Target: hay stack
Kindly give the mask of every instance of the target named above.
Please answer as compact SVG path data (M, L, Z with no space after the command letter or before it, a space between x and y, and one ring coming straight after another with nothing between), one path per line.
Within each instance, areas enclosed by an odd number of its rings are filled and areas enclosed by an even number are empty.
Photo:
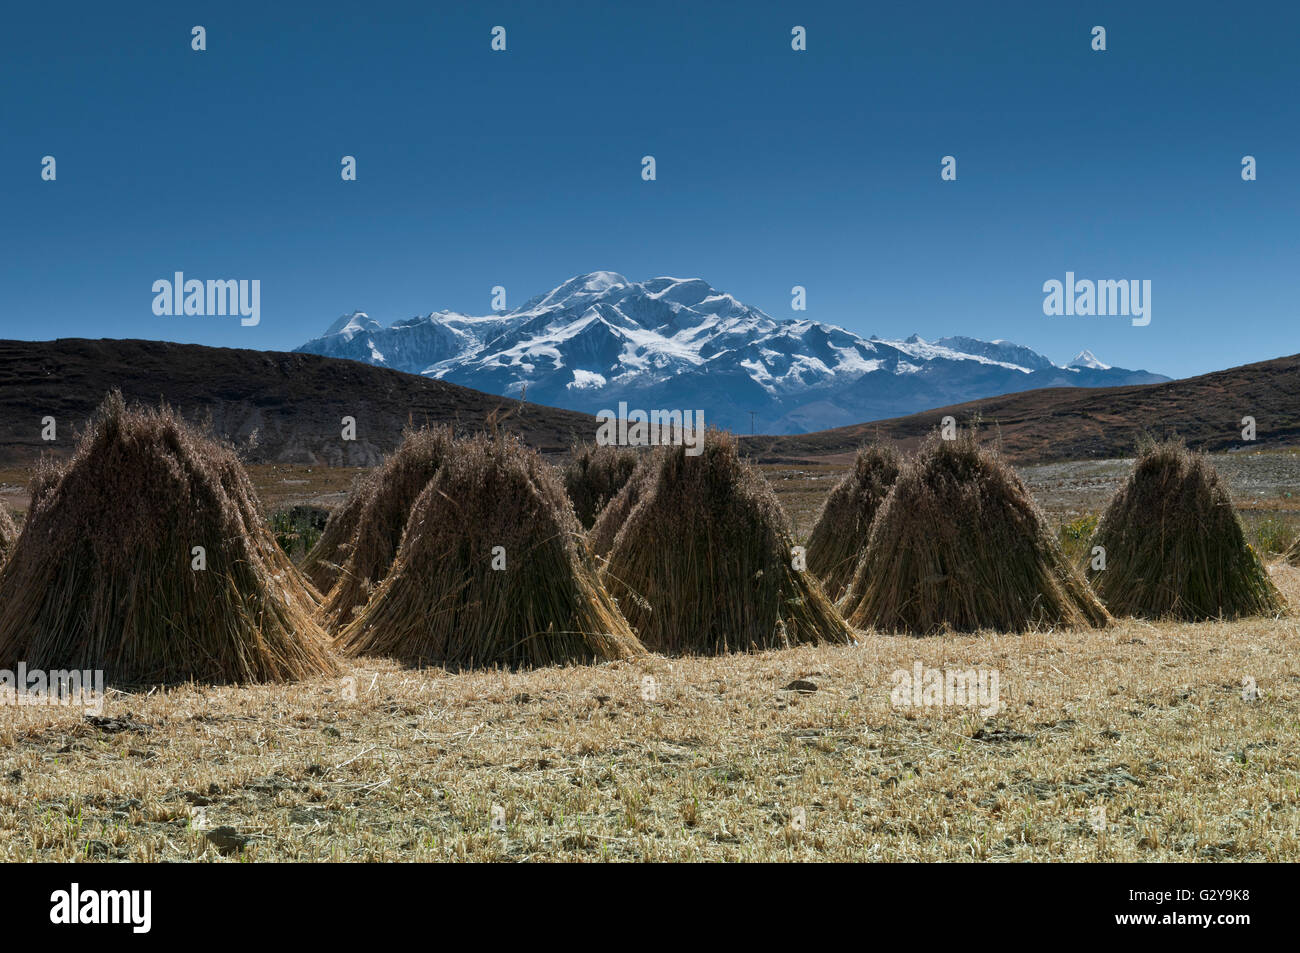
M1284 609L1284 601L1255 552L1247 543L1228 492L1205 454L1191 453L1178 441L1144 446L1125 485L1117 493L1099 523L1092 545L1105 548L1106 568L1098 572L1089 567L1089 576L1099 596L1113 613L1148 618L1204 619L1276 614Z
M991 452L981 448L972 430L951 441L932 435L904 467L873 522L865 554L858 565L841 607L852 625L922 635L945 629L1019 631L1035 628L1107 624L1108 614L1064 555L1024 484L1010 467Z
M569 461L563 471L565 488L573 504L576 516L584 529L590 529L602 511L627 483L635 471L640 455L634 449L605 445L583 444L574 447Z
M0 504L0 566L5 562L17 541L19 534L18 528L4 506Z
M102 405L69 463L56 475L51 469L38 474L25 530L0 575L0 667L12 668L19 660L40 669L104 669L106 679L117 684L167 683L190 679L206 682L277 681L335 672L325 633L315 624L316 596L275 542L257 510L253 489L233 452L193 432L171 410L128 409L116 391ZM192 569L195 546L206 549L206 570Z
M451 450L453 439L450 428L434 427L408 431L396 451L385 460L361 489L355 536L348 546L347 555L334 587L328 595L324 613L328 628L336 633L351 621L355 610L367 603L373 590L387 575L396 556L413 504L443 464Z
M841 598L866 547L872 521L899 474L902 462L898 452L888 445L877 443L859 451L851 470L830 493L822 508L808 541L807 550L807 568L817 576L827 594L834 600Z
M632 511L648 489L653 486L662 463L665 448L658 448L639 454L636 469L619 491L601 510L587 535L587 548L596 556L606 559L613 548L615 539Z
M357 476L344 502L332 511L320 538L303 560L301 570L320 593L328 593L333 589L343 565L346 561L359 524L361 511L368 496L368 485L375 475L373 470Z
M411 664L441 664L449 667L534 666L627 658L644 652L608 595L600 588L590 557L581 544L581 531L555 469L514 437L477 437L457 442L446 463L415 501L393 568L369 602L339 636L339 645L347 654L389 656ZM493 569L494 547L504 548L505 569Z
M784 647L801 643L848 643L853 635L811 574L792 568L794 542L773 490L755 470L740 461L734 438L710 431L700 456L688 456L683 447L666 447L654 457L657 465L645 478L616 538L601 577L648 649L676 654L708 654Z

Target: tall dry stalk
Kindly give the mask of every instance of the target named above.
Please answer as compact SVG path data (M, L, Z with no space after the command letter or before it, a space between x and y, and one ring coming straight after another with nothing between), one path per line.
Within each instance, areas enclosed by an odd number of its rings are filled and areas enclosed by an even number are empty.
M368 603L339 636L340 649L350 655L389 656L410 664L438 664L450 667L534 666L628 658L644 651L596 577L592 559L581 544L581 530L555 470L516 438L504 435L494 439L485 435L457 441L446 461L413 505L394 566Z
M1023 631L1038 628L1106 625L1109 616L1076 570L1069 563L1030 494L1013 469L991 451L981 448L973 429L950 441L931 436L902 470L873 521L868 543L841 604L852 625L922 635L944 631Z
M574 506L576 516L584 528L591 528L602 510L618 494L631 478L642 455L630 448L589 444L574 445L569 460L562 471L565 488Z
M376 472L371 470L357 476L344 502L332 511L319 539L305 557L300 568L316 589L327 594L332 590L349 555L356 535L362 511L369 495L369 485L374 478Z
M352 620L354 612L365 604L373 590L388 573L396 556L413 504L447 458L453 443L452 430L443 426L406 431L398 449L384 461L362 487L354 537L348 545L346 558L327 598L324 612L327 628L336 632Z
M1285 609L1285 601L1272 582L1259 557L1248 544L1226 487L1205 455L1188 451L1180 441L1144 445L1125 484L1117 493L1099 523L1091 545L1104 547L1105 569L1098 571L1089 564L1088 574L1098 594L1113 613L1148 618L1205 619L1277 614Z
M129 409L116 391L104 401L70 462L59 470L42 470L34 484L26 529L0 574L0 665L12 668L20 661L40 669L104 669L106 679L117 684L275 681L336 672L325 634L314 621L318 596L275 542L259 512L252 486L233 452L194 432L171 409ZM195 547L202 547L207 568L195 569Z
M891 445L875 443L858 452L852 468L830 493L820 512L809 538L807 549L807 567L816 575L833 601L841 598L867 545L872 521L900 472L902 459Z
M615 538L602 578L639 637L649 650L675 654L709 654L777 648L803 643L848 643L853 634L810 573L794 569L794 542L774 492L760 474L739 459L734 438L710 431L700 456L687 456L684 446L663 448L655 457Z
M654 483L668 447L661 447L639 454L636 467L622 487L602 508L587 534L586 541L588 549L598 557L606 558L613 548L615 539L640 499Z
M0 504L0 566L6 561L19 536L19 531L8 511L4 506Z

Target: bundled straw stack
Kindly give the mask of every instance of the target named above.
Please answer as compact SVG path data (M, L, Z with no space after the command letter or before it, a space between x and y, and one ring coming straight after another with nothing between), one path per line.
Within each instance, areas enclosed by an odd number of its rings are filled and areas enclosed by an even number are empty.
M872 521L898 476L902 462L898 453L891 446L877 443L859 451L851 470L832 491L823 506L809 538L807 549L807 568L817 576L827 594L835 601L842 597L866 548Z
M587 535L587 545L589 550L598 557L607 558L613 547L615 539L635 507L649 487L653 486L663 462L664 447L639 454L637 464L632 474L619 491L601 510Z
M699 456L688 456L683 447L665 447L654 455L652 467L629 483L608 509L626 513L601 576L647 649L673 654L707 654L785 647L802 643L849 643L852 633L811 574L793 568L794 541L772 489L761 476L739 459L734 438L710 431Z
M60 472L45 468L33 482L32 504L23 534L0 574L0 666L12 668L19 661L40 669L102 669L113 683L236 682L288 680L337 671L328 650L328 636L315 624L316 596L272 538L257 509L253 489L233 452L192 431L171 409L128 409L116 391L106 399L69 463Z
M1105 549L1105 569L1088 569L1093 586L1112 613L1149 618L1172 618L1191 620L1277 614L1284 609L1284 602L1254 550L1248 545L1227 490L1205 455L1189 452L1183 444L1172 441L1144 446L1125 485L1118 491L1101 520L1092 543Z
M5 562L17 541L19 533L18 528L4 506L0 504L0 566Z
M444 463L454 443L450 428L434 427L408 431L400 445L360 487L355 533L347 548L347 555L333 589L329 592L324 612L328 629L337 632L352 620L354 611L365 604L374 589L388 573L396 556L413 504Z
M301 570L319 592L328 594L334 587L356 536L362 510L369 495L369 486L376 473L372 470L357 476L345 501L331 512L321 536L302 562Z
M599 514L618 493L633 475L640 455L630 448L605 445L583 444L574 447L569 461L563 471L565 488L573 504L576 517L585 529L591 528Z
M339 645L347 654L389 656L410 664L439 664L451 667L494 666L533 666L629 658L644 652L607 593L600 587L589 555L581 544L581 531L556 471L515 438L480 436L460 441L413 505L395 564L371 600L339 636Z
M1034 628L1105 625L1109 616L1078 573L1069 564L1028 491L1012 469L992 453L981 448L972 430L951 441L932 436L903 468L873 522L868 544L841 606L852 625L922 635L946 629L1020 631Z

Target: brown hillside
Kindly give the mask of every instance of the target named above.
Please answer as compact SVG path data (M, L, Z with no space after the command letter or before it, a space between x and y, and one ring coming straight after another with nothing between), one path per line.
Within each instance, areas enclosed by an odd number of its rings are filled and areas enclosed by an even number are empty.
M1300 354L1164 383L1106 388L1056 388L1027 391L949 406L912 415L800 435L742 437L742 452L766 462L841 456L846 463L860 447L877 438L892 439L911 449L948 414L963 424L978 414L985 435L1000 438L1002 453L1019 463L1132 456L1142 435L1185 437L1188 447L1212 452L1247 447L1257 449L1300 444ZM1243 416L1256 418L1257 441L1248 445L1241 438Z
M26 465L44 451L70 456L79 431L110 389L119 388L127 400L156 404L160 397L189 420L210 421L215 435L233 441L249 462L371 466L399 445L404 424L449 424L463 430L482 430L493 413L530 445L543 452L563 452L577 439L588 439L595 433L595 418L575 412L528 404L439 381L350 361L307 354L257 351L140 340L63 339L45 342L0 340L0 466ZM357 419L356 441L342 441L340 420L345 415ZM41 440L41 420L48 415L57 420L57 441Z
M372 466L399 444L404 424L450 424L463 431L482 429L494 412L507 428L544 453L560 453L595 434L595 418L576 412L517 402L448 383L350 361L307 354L228 349L155 341L63 339L49 342L0 341L0 466L28 465L43 451L70 455L75 435L110 388L118 387L127 399L156 403L161 397L191 420L210 421L216 435L234 441L247 462L347 466ZM765 462L817 459L850 463L856 450L879 436L912 448L949 413L963 423L978 413L989 436L1000 436L1002 452L1016 463L1130 456L1142 434L1183 437L1191 448L1218 452L1236 447L1264 448L1300 444L1300 354L1165 383L1107 388L1061 388L1034 390L953 405L913 415L801 435L741 437L741 452ZM1242 416L1256 417L1259 440L1248 446L1240 438ZM347 414L357 419L357 441L340 440L340 419ZM40 439L41 419L56 417L59 439L50 444Z

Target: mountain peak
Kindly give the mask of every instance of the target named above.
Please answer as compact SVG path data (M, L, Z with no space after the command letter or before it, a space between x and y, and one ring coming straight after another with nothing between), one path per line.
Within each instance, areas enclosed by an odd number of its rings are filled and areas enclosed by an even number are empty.
M565 305L578 299L600 296L612 290L629 286L630 282L620 274L608 271L597 271L570 278L536 302L536 308L547 308Z
M367 330L377 330L382 327L379 323L369 318L368 313L358 310L340 316L336 321L332 323L325 333L330 334L341 334L349 338L356 333Z
M610 271L596 271L570 279L569 284L581 282L583 290L594 292L604 291L617 286L625 286L630 283L623 275Z
M1101 362L1096 357L1090 350L1084 348L1066 367L1085 368L1099 370L1109 370L1111 366Z
M643 283L643 286L652 297L677 303L688 307L717 293L709 283L699 278L690 278L686 279L664 276L651 279Z
M1143 383L1161 379L1158 375L1108 368L1086 351L1066 370L1031 349L1009 342L950 337L927 342L916 332L902 342L873 335L870 342L843 328L802 318L776 319L697 278L662 276L634 282L610 270L579 274L511 311L479 316L440 311L383 328L362 311L339 318L324 335L299 350L386 366L502 395L516 395L526 386L529 401L593 413L625 400L643 407L688 406L705 410L711 424L742 430L756 423L768 433L814 430L911 413L936 406L1036 387Z

